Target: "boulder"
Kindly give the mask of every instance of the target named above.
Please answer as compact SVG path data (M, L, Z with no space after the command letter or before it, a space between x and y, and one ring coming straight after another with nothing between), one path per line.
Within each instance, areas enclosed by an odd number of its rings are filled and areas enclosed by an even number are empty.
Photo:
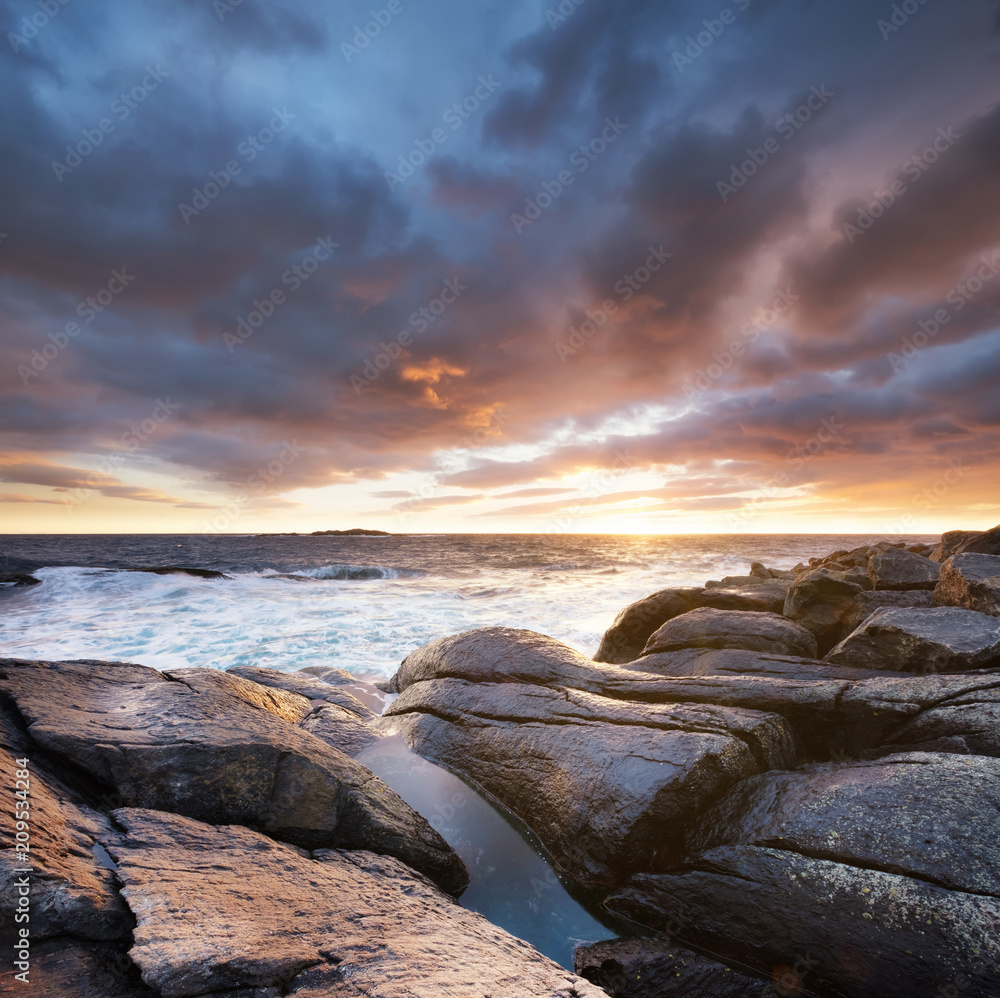
M842 620L843 628L837 643L857 628L875 611L884 608L929 608L934 605L934 597L932 592L925 590L897 591L882 590L861 592L855 597L853 608L848 610Z
M635 869L661 869L675 860L685 832L701 810L741 779L764 769L792 765L798 758L798 743L787 722L773 714L700 704L642 704L602 696L569 687L556 688L509 681L477 682L448 678L410 684L376 724L384 733L400 735L412 750L481 786L522 819L537 834L559 866L581 881L593 884L619 882Z
M316 850L311 854L239 826L217 827L180 816L147 810L123 809L113 813L124 831L106 843L118 866L124 895L138 922L131 956L147 984L167 998L223 995L362 998L418 995L422 998L466 998L489 995L525 998L597 998L604 993L454 901L400 861L367 851Z
M871 669L916 673L951 672L1000 668L1000 620L971 610L952 607L939 607L927 609L880 609L826 655L825 661Z
M845 620L852 614L856 597L864 590L856 583L833 577L824 569L815 569L801 575L789 589L782 610L784 615L810 631L816 637L819 654L824 654L844 636Z
M993 998L1000 990L1000 903L997 898L948 889L916 878L876 869L868 869L796 852L779 842L768 846L748 845L724 846L706 851L671 873L639 875L604 902L609 910L657 930L669 925L679 940L692 939L700 946L766 977L776 970L785 978L785 968L800 968L785 994L845 995L854 998L883 998L887 995L937 995L946 983L964 998Z
M755 978L663 938L636 937L615 939L577 948L574 957L575 972L603 989L612 998L739 998L774 998L775 991L769 982ZM784 982L779 979L774 982L779 986Z
M1000 556L974 553L962 553L953 556L942 564L940 570L940 580L933 593L933 603L938 606L957 606L1000 618Z
M710 584L704 589L696 592L691 598L692 608L705 607L722 610L734 610L758 612L781 612L789 585L787 581L773 580L769 583L755 577L749 583L736 585L724 581L714 584Z
M1000 525L985 531L951 531L942 535L942 543L931 556L933 560L943 562L954 555L961 553L970 553L987 554L1000 556Z
M922 555L898 548L892 548L871 558L868 567L868 574L875 590L893 590L898 591L921 590L933 590L938 581L941 566Z
M875 760L811 765L789 772L771 772L746 779L721 802L702 816L687 842L693 856L724 846L749 846L778 848L867 870L901 874L951 890L1000 898L1000 840L994 835L970 834L970 828L1000 828L1000 759L931 753L902 753Z
M86 940L111 941L128 939L133 925L131 915L118 894L118 885L99 841L113 830L106 816L86 804L82 796L65 785L46 764L7 709L0 705L0 762L8 795L5 833L15 817L14 805L21 801L12 795L27 785L30 844L30 854L22 860L11 844L0 850L0 938L7 944L13 939L15 922L4 923L16 910L19 897L18 882L24 875L15 871L29 867L31 941L67 934ZM29 758L28 779L18 786L15 776L22 767L17 760Z
M750 613L700 608L676 617L664 624L651 636L643 650L643 655L689 648L731 648L812 658L817 656L816 638L802 626L778 614L768 612Z
M620 612L603 636L599 647L594 656L595 661L617 664L630 662L640 657L647 640L663 623L692 609L690 595L685 596L679 591L667 589L656 593L630 605Z
M41 580L29 574L23 573L0 573L0 592L11 589L41 584Z
M243 823L304 847L361 846L401 858L451 891L461 890L469 879L462 863L430 825L362 765L296 725L312 712L311 702L304 697L209 669L177 670L164 674L136 665L87 662L60 663L1 660L0 689L12 697L33 741L115 790L125 804L167 810L218 823Z

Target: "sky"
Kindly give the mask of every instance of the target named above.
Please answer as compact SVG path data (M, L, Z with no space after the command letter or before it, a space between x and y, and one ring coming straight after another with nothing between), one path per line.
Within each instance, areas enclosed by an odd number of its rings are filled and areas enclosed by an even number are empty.
M0 533L308 531L362 526L394 532L637 533L812 532L921 534L996 524L1000 450L1000 5L994 0L840 0L502 0L158 0L0 0Z

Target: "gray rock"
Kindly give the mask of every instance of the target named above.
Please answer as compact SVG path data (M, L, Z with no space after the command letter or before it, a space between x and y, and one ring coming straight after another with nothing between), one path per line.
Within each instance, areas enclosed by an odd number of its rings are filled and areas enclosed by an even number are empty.
M994 616L1000 617L1000 556L974 553L962 553L953 556L942 564L940 570L940 580L934 591L933 600L936 606L957 606Z
M14 807L21 800L13 796L18 787L15 777L18 759L29 758L28 799L30 854L23 863L12 847L0 849L0 940L12 941L15 924L12 920L19 900L18 883L25 875L14 871L29 867L31 941L69 933L83 940L127 940L133 924L131 915L118 894L118 884L111 869L99 860L100 839L112 831L107 816L87 805L81 796L68 788L41 760L35 746L22 734L14 718L0 704L0 765L8 788L4 832L13 835ZM5 976L10 972L9 955L5 951Z
M686 597L679 591L668 589L656 593L630 605L620 612L603 636L599 647L594 656L595 661L617 664L629 662L640 657L647 640L663 623L692 609L690 594Z
M875 590L893 590L897 591L920 590L933 590L938 581L940 570L940 565L921 555L897 547L871 557L868 567L868 573Z
M344 689L344 684L332 685L323 680L302 672L287 673L264 667L253 666L251 667L233 667L225 671L230 675L235 675L266 687L294 693L311 700L334 704L354 713L364 720L372 720L377 714L357 698Z
M930 753L892 754L875 761L810 765L791 772L771 772L745 780L720 803L702 816L688 841L688 850L697 855L722 846L757 846L783 849L852 866L906 875L951 890L1000 897L1000 840L994 835L969 835L972 827L1000 828L1000 759Z
M951 607L925 609L882 609L875 612L859 627L827 654L826 660L833 663L858 666L870 669L918 673L963 671L1000 668L1000 620L974 611Z
M767 768L788 766L797 760L799 747L788 723L773 714L707 705L641 704L604 697L571 688L552 688L508 681L471 683L460 679L442 679L410 684L377 724L385 733L401 735L413 751L475 782L513 811L536 833L559 865L579 880L590 883L619 882L633 870L663 868L675 859L686 829L704 807L739 780Z
M313 711L309 700L294 693L267 688L238 677L208 669L178 670L165 675L136 665L99 663L56 663L1 660L0 688L12 697L35 743L79 766L92 777L114 788L125 804L173 811L211 822L247 824L294 843L313 848L325 846L363 846L401 858L448 889L459 891L468 882L464 865L429 824L364 767L296 725Z
M943 984L953 984L964 998L994 998L1000 990L1000 906L996 898L950 890L904 875L856 867L782 848L773 846L725 846L707 851L671 874L642 874L606 900L606 908L655 929L671 926L678 939L697 939L697 944L766 976L776 968L800 968L799 987L802 993L857 998L883 998L887 995L936 995Z
M467 998L492 995L525 998L597 998L604 993L457 903L401 862L366 851L303 851L238 826L216 827L162 812L124 809L113 815L126 831L108 843L138 923L131 955L146 982L168 998L240 994L354 998L419 996L423 998Z
M780 615L767 612L751 613L700 608L676 617L661 626L649 639L643 651L643 655L689 648L731 648L812 658L817 656L816 639L807 629Z
M781 612L789 585L787 581L774 579L769 582L753 577L748 583L736 585L724 580L715 584L710 583L702 590L694 594L691 601L693 608L705 607L722 610L734 610L758 612Z
M843 628L837 643L857 628L875 611L884 608L929 608L934 605L934 597L932 592L924 590L898 591L883 590L862 592L855 597L853 608L848 610L842 620Z
M833 577L825 569L814 569L801 575L789 589L782 610L784 615L810 631L816 637L819 654L824 654L844 636L845 622L854 610L855 599L863 590L858 584Z
M996 555L1000 556L1000 525L985 531L956 531L948 532L942 535L942 543L932 556L934 560L943 562L953 555L961 553L972 553Z
M775 992L770 983L747 975L664 938L637 937L614 939L576 948L573 967L576 973L602 988L612 998L774 998Z

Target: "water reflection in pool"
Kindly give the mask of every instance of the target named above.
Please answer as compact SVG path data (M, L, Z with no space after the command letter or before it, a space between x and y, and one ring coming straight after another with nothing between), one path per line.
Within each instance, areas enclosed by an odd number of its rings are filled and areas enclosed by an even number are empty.
M440 833L465 863L472 881L460 900L462 905L535 946L539 951L571 970L574 946L617 936L617 931L571 897L542 854L532 835L514 815L480 796L456 775L413 754L398 736L378 741L356 759L379 776Z

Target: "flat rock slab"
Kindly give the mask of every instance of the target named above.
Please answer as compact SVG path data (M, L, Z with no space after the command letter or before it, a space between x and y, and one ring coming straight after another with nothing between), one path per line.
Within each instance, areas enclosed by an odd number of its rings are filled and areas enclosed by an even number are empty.
M124 895L136 916L135 945L130 952L146 983L168 998L237 993L279 995L300 998L507 998L598 998L605 993L539 954L535 949L463 908L401 862L366 851L317 851L311 854L238 826L218 827L158 811L124 809L113 813L125 831L106 843L118 864Z
M309 700L332 704L353 712L362 720L370 720L377 716L376 712L344 688L344 684L334 685L312 675L301 672L288 673L260 666L245 666L226 669L226 675L234 675L269 688L282 690L296 694Z
M1000 774L1000 760L989 758L930 753L903 753L868 762L832 763L803 767L792 772L772 772L746 780L700 820L687 845L694 855L722 846L749 845L784 849L861 868L902 874L952 890L1000 897Z
M0 852L0 938L6 946L16 937L16 924L13 920L19 897L18 885L25 875L14 871L29 867L31 941L67 933L86 940L127 940L133 925L131 915L118 894L118 885L110 868L97 858L103 850L97 843L112 830L107 816L87 805L80 796L69 789L43 764L35 747L20 731L14 720L0 704L0 767L7 790L6 813L4 820L5 846ZM17 760L30 757L27 786L31 852L22 862L7 835L13 832L16 780ZM3 974L11 970L8 961Z
M674 861L686 830L705 807L739 780L768 768L789 766L798 759L798 743L788 723L776 715L704 704L642 704L607 698L575 689L511 683L472 683L459 679L441 679L413 684L392 704L378 724L386 733L401 735L413 751L456 772L488 791L532 828L561 867L583 882L614 883L637 869L660 869Z
M465 867L435 830L368 770L297 724L313 711L307 698L210 669L179 670L166 674L135 665L100 663L53 663L4 660L0 662L0 688L11 695L35 742L115 789L125 804L172 811L210 822L246 824L305 847L364 847L400 857L450 890L461 890L467 882Z
M884 552L873 556L868 563L868 573L875 590L933 590L938 581L940 570L940 565L921 555L899 548L891 548Z
M670 932L768 976L778 968L800 968L801 993L857 998L938 995L942 985L955 984L962 998L994 998L1000 991L1000 903L993 897L952 891L907 876L855 867L778 848L751 846L727 846L708 851L674 874L641 874L605 902L608 909L656 929L672 926Z
M810 631L779 614L768 612L750 613L703 608L699 608L675 617L661 626L649 639L643 651L643 655L692 648L732 648L766 653L781 654L811 658L817 658L817 642Z
M755 978L665 939L638 937L609 940L576 949L573 967L577 974L600 986L613 998L774 998L776 992L770 982ZM789 979L787 975L774 981L779 986Z
M1000 618L1000 556L984 554L964 553L953 556L942 564L940 580L932 595L936 606L958 606Z
M915 673L956 672L1000 667L1000 620L971 610L949 607L925 609L884 609L877 611L826 655L826 660L834 663L874 669Z

